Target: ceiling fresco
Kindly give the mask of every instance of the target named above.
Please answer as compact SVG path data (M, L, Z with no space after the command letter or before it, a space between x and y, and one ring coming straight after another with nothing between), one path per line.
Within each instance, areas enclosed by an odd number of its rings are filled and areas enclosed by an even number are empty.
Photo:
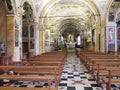
M44 0L29 0L34 3L37 16L40 20L40 24L43 29L46 30L46 29L51 31L53 33L66 33L66 32L70 33L72 29L74 31L78 30L77 31L77 33L81 32L82 30L86 30L95 28L99 26L101 22L101 20L100 20L104 13L107 3L113 1L111 0ZM115 3L112 4L111 9L112 10L119 7L119 3L117 1L117 4ZM15 0L17 1L19 0Z
M83 2L80 0L72 1L74 0L62 0L60 1L55 3L52 7L53 8L50 8L46 14L46 17L44 19L44 24L46 28L53 31L57 30L58 32L56 33L61 32L61 34L66 33L71 33L71 29L72 30L77 33L80 33L81 30L87 29L88 25L90 25L91 16L93 13L91 9L90 9L88 5L87 5Z

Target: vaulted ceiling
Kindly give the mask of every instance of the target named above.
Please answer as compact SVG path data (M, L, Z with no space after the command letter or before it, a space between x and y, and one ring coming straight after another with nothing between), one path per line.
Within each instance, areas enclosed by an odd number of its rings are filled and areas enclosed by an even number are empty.
M101 19L103 15L107 15L103 13L106 13L104 8L108 8L110 2L113 2L113 0L32 0L30 1L34 2L36 13L38 18L39 15L40 23L40 27L45 30L48 29L53 33L57 35L58 34L65 34L73 32L79 33L84 30L93 29L100 26L101 24ZM116 3L113 3L110 10L117 9L118 9L120 4L117 1L117 5ZM25 0L28 1L30 0Z
M72 33L77 34L81 32L82 30L86 30L91 27L94 22L99 22L97 21L95 16L100 15L98 10L97 9L97 8L94 9L96 10L92 9L97 6L94 6L95 5L94 3L90 1L90 2L94 7L90 6L90 4L88 4L88 2L81 0L58 0L58 1L54 3L51 7L47 8L43 16L40 16L41 19L42 17L44 27L47 29L52 30L54 32L62 34Z

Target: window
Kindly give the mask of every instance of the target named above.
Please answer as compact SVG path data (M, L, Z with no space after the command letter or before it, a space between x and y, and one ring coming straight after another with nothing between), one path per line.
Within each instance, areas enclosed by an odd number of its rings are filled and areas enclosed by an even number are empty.
M82 37L78 36L77 45L81 45L81 38Z

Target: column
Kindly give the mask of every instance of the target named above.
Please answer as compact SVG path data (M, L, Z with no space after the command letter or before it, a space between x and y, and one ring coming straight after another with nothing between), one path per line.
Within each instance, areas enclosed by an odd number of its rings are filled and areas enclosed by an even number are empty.
M40 47L39 45L40 49L40 53L43 53L44 52L44 48L43 43L44 45L43 40L43 33L44 35L42 28L40 28L40 37L39 35L40 41Z
M6 48L7 46L6 51L7 52L6 55L9 56L14 54L14 48L15 36L14 37L15 33L14 25L15 27L14 20L14 15L7 15L7 29L6 36L7 40L6 41Z

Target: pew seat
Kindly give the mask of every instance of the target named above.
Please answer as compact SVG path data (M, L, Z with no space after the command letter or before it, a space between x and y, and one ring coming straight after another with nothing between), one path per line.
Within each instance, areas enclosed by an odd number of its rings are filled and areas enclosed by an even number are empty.
M120 79L116 78L112 79L111 80L112 85L113 83L120 84ZM108 78L104 78L103 81L106 83L108 83Z
M120 77L119 79L120 75L120 69L118 68L119 69L111 68L107 68L108 72L108 77L102 79L105 84L106 82L106 90L111 90L111 84L120 84Z
M111 84L120 84L120 79L116 78L111 79L113 78L111 78L109 82L109 78L105 78L103 79L104 83L108 84L106 86L106 90L111 90L110 87L111 89Z
M0 90L49 90L48 88L30 88L18 87L0 87ZM55 88L51 88L50 90L58 90Z
M55 80L55 77L53 76L45 76L31 75L0 75L0 80L5 80L3 79L11 80L15 81L13 80L24 81L46 81L47 82L49 86L48 85L49 90L50 90L52 81L55 81L55 82L57 85L57 82ZM56 85L55 85L56 88L58 86ZM11 90L10 88L9 90Z

